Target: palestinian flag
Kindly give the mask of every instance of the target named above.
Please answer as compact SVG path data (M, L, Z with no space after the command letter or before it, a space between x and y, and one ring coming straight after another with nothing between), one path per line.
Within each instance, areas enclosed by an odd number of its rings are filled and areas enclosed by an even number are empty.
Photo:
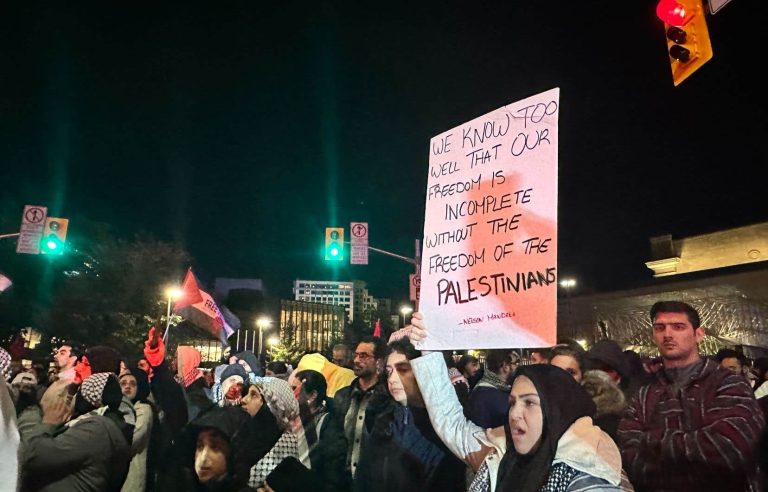
M206 292L201 289L190 267L187 272L182 287L183 295L174 303L173 312L180 315L192 324L209 332L215 337L221 341L224 346L228 346L227 339L234 333L234 329L227 321L213 298Z

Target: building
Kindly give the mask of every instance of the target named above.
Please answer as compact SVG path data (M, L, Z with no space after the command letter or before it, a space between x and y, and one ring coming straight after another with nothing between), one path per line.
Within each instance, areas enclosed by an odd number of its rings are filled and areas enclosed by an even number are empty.
M377 311L377 300L368 293L366 283L360 280L344 281L316 280L307 280L297 279L294 283L294 300L299 301L336 305L345 307L348 321L353 322L356 316L361 316L364 312Z
M292 338L300 350L307 351L323 351L335 340L341 338L343 334L345 311L343 306L324 303L290 300L281 300L280 319L280 337L283 342Z
M561 298L558 303L558 336L584 340L589 343L606 338L614 339L626 348L648 355L655 355L657 350L651 339L651 324L648 314L653 303L660 300L682 300L694 306L699 312L706 335L700 346L703 353L712 354L724 347L738 347L747 355L753 357L768 355L768 272L765 262L768 250L768 222L708 234L673 240L670 235L651 238L651 260L645 264L655 273L647 284L630 290Z

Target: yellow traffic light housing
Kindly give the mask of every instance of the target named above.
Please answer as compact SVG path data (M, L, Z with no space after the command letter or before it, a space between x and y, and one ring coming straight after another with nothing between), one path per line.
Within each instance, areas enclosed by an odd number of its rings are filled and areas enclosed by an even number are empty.
M657 9L657 14L664 23L668 52L674 85L677 86L713 57L713 53L705 17L706 13L701 0L660 0Z
M63 255L64 253L68 224L68 219L52 217L47 217L46 220L41 241L40 253L50 255Z
M325 233L325 261L344 261L344 228L326 228Z

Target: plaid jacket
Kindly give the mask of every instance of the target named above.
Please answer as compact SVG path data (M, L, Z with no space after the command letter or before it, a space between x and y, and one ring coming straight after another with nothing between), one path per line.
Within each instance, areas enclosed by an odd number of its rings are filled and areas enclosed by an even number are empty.
M720 367L715 361L707 359L699 372L676 395L663 371L659 371L656 381L639 389L619 426L618 432L624 467L637 491L734 491L757 490L755 456L755 448L765 424L763 414L745 378Z

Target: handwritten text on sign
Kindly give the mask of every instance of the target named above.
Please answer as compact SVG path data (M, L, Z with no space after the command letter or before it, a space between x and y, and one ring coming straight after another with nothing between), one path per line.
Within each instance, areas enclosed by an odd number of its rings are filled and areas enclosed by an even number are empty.
M454 349L532 347L554 345L556 336L557 189L559 88L543 93L501 108L435 137L431 140L421 273L420 311L425 313L430 336L420 347L427 349Z

